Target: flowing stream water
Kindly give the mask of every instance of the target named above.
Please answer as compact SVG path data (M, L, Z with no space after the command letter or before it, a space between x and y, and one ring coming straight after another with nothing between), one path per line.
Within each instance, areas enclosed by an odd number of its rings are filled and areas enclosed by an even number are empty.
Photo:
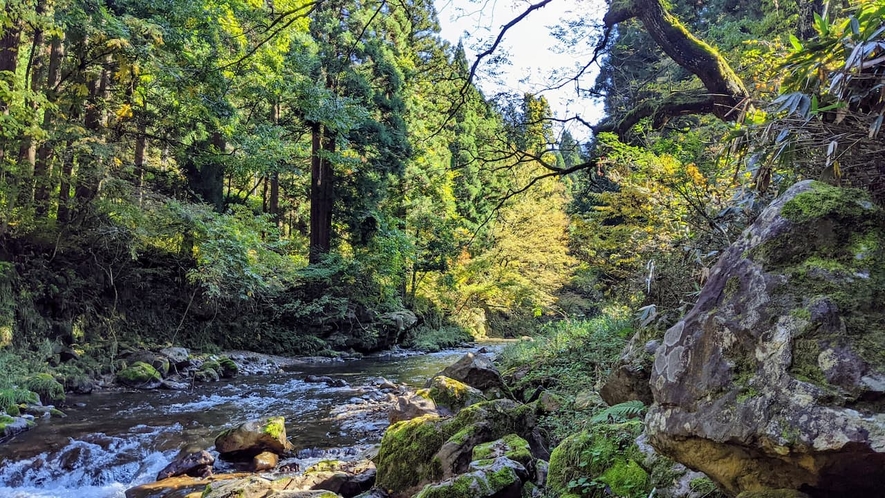
M210 448L216 435L225 428L266 415L284 415L289 439L305 458L356 451L363 445L378 443L379 431L387 423L377 416L360 415L360 397L374 378L383 377L393 382L419 387L431 376L455 361L470 349L461 349L409 357L375 357L345 362L297 365L280 374L247 377L201 385L192 391L167 391L99 392L86 396L69 396L64 410L68 417L39 420L35 428L0 445L0 498L112 498L123 497L126 488L149 482L185 447L201 449ZM302 379L311 374L346 380L348 387L330 387L323 383L308 383ZM349 407L342 414L341 406Z

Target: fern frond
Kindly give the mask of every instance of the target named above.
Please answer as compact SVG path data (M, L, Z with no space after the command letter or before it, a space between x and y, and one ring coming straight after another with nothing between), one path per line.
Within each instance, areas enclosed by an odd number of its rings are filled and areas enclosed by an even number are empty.
M644 415L647 408L643 402L639 400L633 400L617 404L605 409L592 417L591 422L596 423L621 423L633 418L638 418Z

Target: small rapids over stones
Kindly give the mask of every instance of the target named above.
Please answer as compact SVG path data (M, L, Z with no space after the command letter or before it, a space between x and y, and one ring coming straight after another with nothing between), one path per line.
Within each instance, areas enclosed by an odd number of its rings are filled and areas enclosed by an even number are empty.
M101 498L122 497L127 488L155 480L157 474L183 450L212 449L215 438L223 430L254 418L274 415L285 417L287 433L296 450L297 458L289 463L303 468L321 459L354 457L378 442L387 424L387 406L394 394L381 389L382 379L419 388L426 379L464 354L467 349L415 356L377 357L354 361L317 364L295 364L282 373L248 377L197 386L193 391L158 391L97 392L89 396L70 396L65 410L67 418L40 420L35 428L0 445L0 498L51 497ZM334 382L315 382L317 377L330 379Z

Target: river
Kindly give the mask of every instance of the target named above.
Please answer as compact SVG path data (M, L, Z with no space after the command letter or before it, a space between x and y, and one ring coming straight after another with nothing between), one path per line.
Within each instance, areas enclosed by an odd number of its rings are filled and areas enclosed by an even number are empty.
M40 420L37 426L0 446L0 498L119 498L130 487L149 482L185 447L203 449L211 447L215 436L224 428L266 415L280 415L286 418L287 435L305 462L328 455L355 453L378 441L386 420L377 413L369 414L370 403L360 404L374 394L362 387L379 377L416 387L471 349L461 349L407 357L381 356L352 361L317 364L298 364L285 373L237 378L232 380L200 385L192 391L105 391L86 396L68 396L64 410L68 417ZM348 387L330 387L322 383L308 383L302 379L311 374L346 380ZM367 413L360 413L363 405Z

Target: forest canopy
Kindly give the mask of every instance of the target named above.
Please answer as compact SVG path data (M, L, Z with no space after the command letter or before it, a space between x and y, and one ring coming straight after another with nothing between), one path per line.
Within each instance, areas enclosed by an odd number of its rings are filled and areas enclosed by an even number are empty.
M45 340L67 343L128 340L300 352L340 349L372 350L398 343L413 344L428 330L450 343L485 334L519 336L555 319L592 316L604 301L626 304L645 326L665 327L691 304L717 256L778 192L804 177L866 188L881 202L883 193L882 124L885 107L885 4L880 0L828 4L813 0L745 4L649 0L612 1L601 25L583 26L591 35L574 40L595 49L581 71L598 64L597 84L579 97L601 99L607 117L601 122L556 117L543 93L485 96L472 79L496 49L494 42L469 59L463 46L442 40L435 7L429 0L360 2L345 0L169 0L9 0L0 16L0 286L0 344L27 348ZM416 317L414 330L390 330L388 317L406 309ZM530 21L532 12L555 0L544 0L522 9L510 24ZM563 123L577 123L593 132L582 143Z

